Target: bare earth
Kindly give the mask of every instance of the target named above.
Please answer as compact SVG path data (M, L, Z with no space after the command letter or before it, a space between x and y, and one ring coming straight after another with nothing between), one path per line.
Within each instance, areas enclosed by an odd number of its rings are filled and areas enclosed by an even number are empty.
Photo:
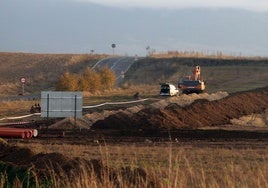
M52 125L47 129L39 129L39 138L28 140L7 139L8 145L4 144L0 144L0 160L8 164L18 166L23 169L34 165L37 171L39 177L46 176L46 164L51 164L56 172L59 164L62 170L71 176L80 171L80 163L87 164L89 172L93 170L97 173L101 169L105 168L100 161L95 159L89 160L68 157L58 153L39 154L35 154L29 149L20 148L12 145L14 143L65 144L69 144L86 145L98 147L101 142L105 142L112 145L134 143L138 145L145 146L151 145L160 146L168 142L176 142L181 146L185 146L189 145L197 147L238 148L267 148L268 140L268 87L229 95L227 92L218 92L213 94L191 95L184 95L177 97L169 98L165 98L149 105L139 105L126 109L111 111L96 112L84 115L85 116L77 121L77 127L73 127L73 120L67 119L63 120ZM138 175L146 177L146 173L140 168L130 170L127 167L122 169L120 173L130 177L136 173L141 173ZM72 129L62 129L63 126L68 126Z
M124 112L119 112L109 116L103 120L98 121L92 125L92 129L126 129L159 130L175 130L183 128L191 128L212 127L231 124L233 119L243 117L241 116L256 114L264 114L263 122L263 126L267 125L268 92L268 87L251 91L237 93L227 96L227 93L222 92L210 95L206 94L201 95L199 100L193 97L195 96L184 96L176 98L172 98L167 105L165 104L159 106L153 105L131 114ZM183 100L189 103L194 100L190 105L183 104ZM184 97L189 97L188 99Z

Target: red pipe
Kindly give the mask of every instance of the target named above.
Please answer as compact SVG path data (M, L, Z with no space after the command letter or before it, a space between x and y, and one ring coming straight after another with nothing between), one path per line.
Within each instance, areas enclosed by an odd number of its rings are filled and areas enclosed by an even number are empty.
M33 137L37 137L38 133L38 130L36 129L29 129L32 131L32 135Z
M32 129L16 128L7 128L3 127L1 128L0 129L0 137L6 137L23 138L29 138L36 137L38 135L38 131L36 129Z
M32 132L30 131L26 131L28 130L24 131L26 139L27 138L28 140L28 138L32 138Z
M12 131L13 130L22 130L22 129L26 131L30 131L31 132L33 137L37 137L38 133L38 130L36 129L20 128L16 128L2 127L7 130L8 130L8 129ZM2 129L1 127L0 130Z
M0 131L0 135L1 137L5 137L20 138L25 138L25 132L23 131L18 131L12 130L14 131L9 130L5 130L1 128Z

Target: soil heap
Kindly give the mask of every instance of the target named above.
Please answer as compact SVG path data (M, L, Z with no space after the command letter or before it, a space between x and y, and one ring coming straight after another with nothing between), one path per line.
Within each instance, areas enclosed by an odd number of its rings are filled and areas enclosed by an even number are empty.
M88 161L80 158L71 158L59 153L51 153L43 154L45 153L34 154L29 148L22 148L15 146L10 146L6 143L0 141L0 175L7 175L8 179L6 183L5 187L17 187L14 183L18 180L22 183L21 187L35 187L37 182L42 187L48 187L47 183L55 179L61 179L70 182L75 182L76 177L77 178L88 176L89 179L92 174L100 182L106 181L104 174L108 172L107 177L115 185L119 182L118 177L121 176L124 180L126 182L134 187L143 181L148 182L148 187L155 187L156 181L152 179L144 169L140 168L133 168L126 166L118 170L108 167L100 160L93 159ZM29 181L25 181L26 178ZM60 182L64 184L64 181Z
M155 130L171 130L185 128L197 128L211 126L218 126L232 123L231 119L254 113L263 113L268 107L268 87L248 91L235 93L221 99L210 101L207 99L198 99L189 105L184 106L177 103L171 103L164 107L151 107L145 108L131 115L123 112L119 112L111 115L104 119L98 121L92 125L92 129L125 129L132 130L130 129Z

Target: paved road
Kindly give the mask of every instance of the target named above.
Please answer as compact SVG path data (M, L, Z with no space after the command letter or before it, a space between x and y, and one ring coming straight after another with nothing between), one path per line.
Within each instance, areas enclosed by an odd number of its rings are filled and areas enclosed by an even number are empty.
M116 76L116 84L117 84L123 81L124 77L124 75L128 70L131 66L137 59L136 57L113 57L109 58L103 59L97 62L93 67L93 69L96 69L102 67L107 67L114 71Z

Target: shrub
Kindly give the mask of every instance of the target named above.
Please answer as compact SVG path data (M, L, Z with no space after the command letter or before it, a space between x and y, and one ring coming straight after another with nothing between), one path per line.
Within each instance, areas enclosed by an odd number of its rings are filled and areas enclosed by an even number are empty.
M72 74L72 73L67 72L63 74L60 78L56 85L56 90L69 91L74 91L78 90L78 76L76 74Z
M98 70L97 72L89 68L87 68L83 74L79 75L72 73L67 72L62 75L59 80L56 84L55 86L56 90L65 91L87 91L91 93L95 93L98 91L105 89L111 89L114 85L116 78L116 77L113 71L106 67Z
M79 87L81 91L87 91L93 93L100 90L101 86L100 76L94 71L89 68L87 68L83 75L80 78Z
M106 67L99 69L98 72L100 76L100 78L102 89L111 89L113 87L116 80L116 77L113 71L107 67Z

